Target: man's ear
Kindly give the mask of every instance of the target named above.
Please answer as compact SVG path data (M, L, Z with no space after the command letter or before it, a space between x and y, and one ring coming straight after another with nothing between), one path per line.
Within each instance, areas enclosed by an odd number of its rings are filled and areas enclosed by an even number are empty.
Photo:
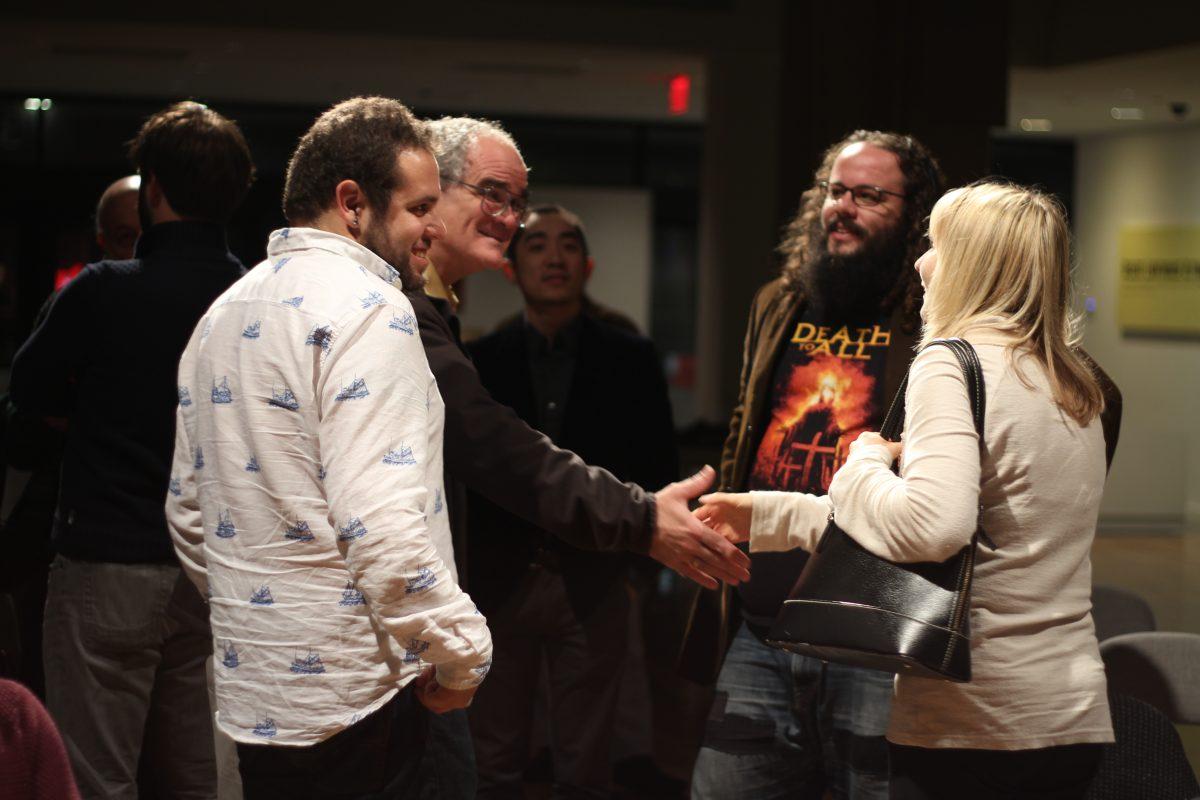
M589 279L595 267L594 257L588 256L586 259L584 267L584 277L585 281Z
M501 263L501 269L507 280L511 283L516 284L516 275L514 266L511 260L505 257Z
M338 183L335 189L335 200L334 209L347 228L354 234L360 233L362 229L362 218L366 213L367 206L365 194L358 183L353 180L347 179Z

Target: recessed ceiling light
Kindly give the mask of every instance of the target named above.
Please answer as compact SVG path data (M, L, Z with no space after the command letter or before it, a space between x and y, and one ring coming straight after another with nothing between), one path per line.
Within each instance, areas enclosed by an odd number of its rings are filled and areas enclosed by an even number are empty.
M1042 118L1024 118L1020 120L1020 127L1023 131L1032 132L1047 132L1053 129L1051 120Z
M1111 110L1111 117L1116 120L1143 120L1145 116L1143 109L1135 107L1113 107Z

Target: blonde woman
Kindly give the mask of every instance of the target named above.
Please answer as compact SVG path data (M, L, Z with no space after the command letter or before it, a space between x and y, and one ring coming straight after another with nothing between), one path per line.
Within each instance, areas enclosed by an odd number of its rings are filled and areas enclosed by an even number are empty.
M1105 400L1090 362L1076 350L1075 325L1069 310L1069 233L1062 211L1050 197L1018 186L983 183L949 192L935 205L930 222L931 249L915 264L925 288L923 344L940 337L964 337L978 351L986 383L986 421L982 447L972 422L964 377L954 355L944 346L925 349L913 361L907 393L907 422L902 444L866 432L853 444L826 497L777 492L706 495L696 514L735 542L749 539L752 552L814 547L833 508L840 526L872 553L897 562L941 561L969 543L982 507L982 525L997 547L978 551L971 615L973 680L965 684L898 676L890 729L892 798L1082 797L1099 763L1102 743L1113 741L1105 678L1090 613L1091 570L1089 556L1105 475L1105 444L1099 417Z

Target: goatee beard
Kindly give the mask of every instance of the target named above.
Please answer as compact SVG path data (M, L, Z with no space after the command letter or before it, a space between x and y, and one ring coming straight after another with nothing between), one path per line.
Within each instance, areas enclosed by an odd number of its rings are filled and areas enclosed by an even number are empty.
M829 253L827 242L828 233L818 238L800 273L801 285L816 314L824 322L832 324L850 324L876 321L886 310L882 308L883 301L897 284L903 265L905 238L899 225L886 233L865 238L858 250L846 256Z

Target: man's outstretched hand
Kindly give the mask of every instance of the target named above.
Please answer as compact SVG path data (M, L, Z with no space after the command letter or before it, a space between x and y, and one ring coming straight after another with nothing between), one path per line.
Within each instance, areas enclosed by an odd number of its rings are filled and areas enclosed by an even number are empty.
M711 466L706 466L694 475L684 480L670 484L656 493L657 525L652 537L649 556L710 590L718 587L718 579L734 585L749 579L749 558L722 536L709 528L693 516L688 507L688 502L706 492L716 475Z

